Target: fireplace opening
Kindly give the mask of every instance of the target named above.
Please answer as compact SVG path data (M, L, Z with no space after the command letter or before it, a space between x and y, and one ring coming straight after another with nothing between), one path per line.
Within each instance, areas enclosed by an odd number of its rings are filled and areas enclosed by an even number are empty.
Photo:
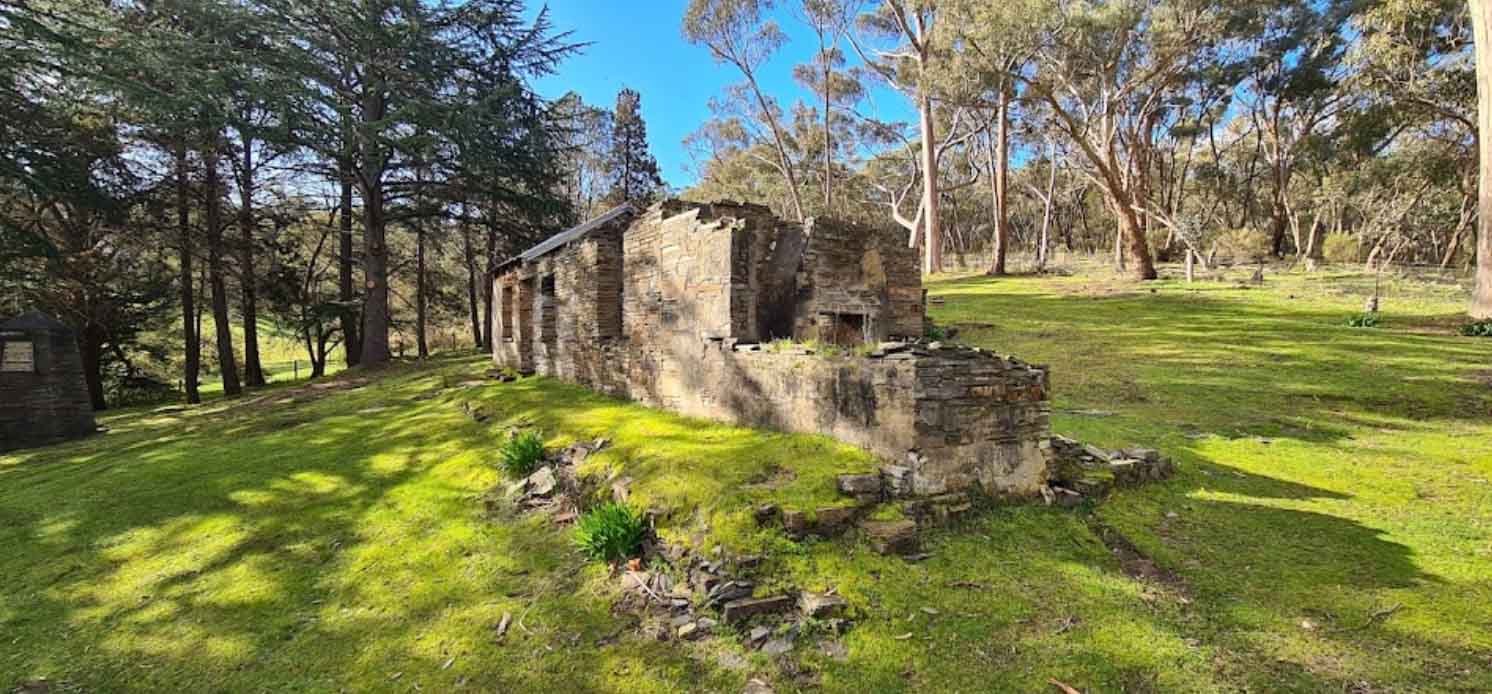
M846 347L854 347L866 344L869 340L870 319L863 313L820 313L820 339L831 344Z

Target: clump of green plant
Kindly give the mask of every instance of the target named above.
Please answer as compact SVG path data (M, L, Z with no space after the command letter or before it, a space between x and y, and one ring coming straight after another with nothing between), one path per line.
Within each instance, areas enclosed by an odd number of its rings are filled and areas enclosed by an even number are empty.
M926 328L924 338L935 341L942 341L948 338L947 331L943 328L934 324L929 324Z
M1272 254L1272 239L1268 233L1252 228L1239 228L1225 232L1218 237L1216 242L1219 254L1229 259L1235 264L1262 262Z
M1472 337L1492 337L1492 319L1485 319L1480 321L1476 321L1465 324L1460 327L1460 334Z
M1375 328L1379 326L1380 320L1378 312L1365 312L1365 313L1354 315L1347 320L1347 326L1355 328Z
M1342 264L1357 263L1359 256L1359 245L1355 238L1350 234L1342 232L1334 232L1327 235L1323 241L1322 254L1328 262Z
M574 543L581 553L594 560L610 562L620 562L639 554L646 531L645 521L640 514L624 504L610 502L586 512L579 520L574 532Z
M509 438L500 449L499 466L509 475L516 478L527 477L540 467L545 457L544 443L542 437L536 432L530 430L519 433Z

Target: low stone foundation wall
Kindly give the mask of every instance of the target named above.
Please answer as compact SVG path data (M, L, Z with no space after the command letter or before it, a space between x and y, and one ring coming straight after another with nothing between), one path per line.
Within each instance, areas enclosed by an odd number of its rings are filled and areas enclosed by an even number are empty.
M691 416L786 432L820 433L863 448L886 460L900 496L927 496L974 489L993 496L1033 496L1048 480L1051 457L1047 370L975 349L898 345L867 355L818 355L798 346L780 350L758 345L733 346L723 342L681 338L653 343L652 350L609 344L596 347L612 369L540 371L594 389ZM611 376L618 372L630 375L623 383Z

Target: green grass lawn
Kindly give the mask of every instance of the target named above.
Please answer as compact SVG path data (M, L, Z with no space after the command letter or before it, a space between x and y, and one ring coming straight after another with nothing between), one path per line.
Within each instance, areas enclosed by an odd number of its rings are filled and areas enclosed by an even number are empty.
M233 403L110 414L106 437L0 456L0 690L45 678L59 691L739 691L750 676L771 680L779 691L1054 691L1051 678L1085 691L1492 691L1492 341L1453 336L1465 290L1452 284L1389 283L1380 329L1346 328L1373 279L1354 275L1273 277L1264 289L1218 282L1129 284L1093 275L1061 278L945 278L931 285L936 320L961 327L960 340L1052 365L1056 431L1096 444L1157 446L1182 462L1175 480L1119 493L1095 508L1067 511L1031 505L997 508L929 538L930 559L916 563L875 555L856 540L796 543L751 522L751 508L767 499L803 509L834 502L833 474L874 467L869 455L828 440L707 424L604 398L542 378L466 389L456 385L487 367L478 356L400 366L358 388L280 385ZM493 466L497 445L511 426L538 427L553 445L606 435L614 446L585 465L587 474L633 476L635 503L658 511L664 535L700 548L768 553L760 584L837 590L851 601L856 626L842 638L849 657L837 661L803 638L787 667L743 650L733 636L686 644L644 640L610 609L615 583L573 551L566 533L535 517L486 519L478 497L501 479ZM1140 579L1099 540L1108 527L1155 560L1160 578ZM485 407L494 417L481 425L462 413L463 403ZM345 372L329 383L355 386L367 375ZM516 623L503 638L494 629L506 612Z

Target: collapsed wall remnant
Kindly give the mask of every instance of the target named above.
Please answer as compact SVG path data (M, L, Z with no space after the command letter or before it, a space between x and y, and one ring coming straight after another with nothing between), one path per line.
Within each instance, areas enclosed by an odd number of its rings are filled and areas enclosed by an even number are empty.
M43 314L34 312L0 323L0 451L81 437L94 433L96 428L91 401L89 397L77 341L71 328Z
M925 324L925 300L915 250L907 247L904 234L818 218L801 224L782 221L760 206L724 202L705 204L668 200L641 211L625 205L551 238L502 265L494 285L493 356L498 365L561 379L684 414L785 431L823 433L871 451L897 467L905 495L921 496L976 489L992 495L1034 496L1047 483L1051 458L1047 370L980 350L919 343Z

